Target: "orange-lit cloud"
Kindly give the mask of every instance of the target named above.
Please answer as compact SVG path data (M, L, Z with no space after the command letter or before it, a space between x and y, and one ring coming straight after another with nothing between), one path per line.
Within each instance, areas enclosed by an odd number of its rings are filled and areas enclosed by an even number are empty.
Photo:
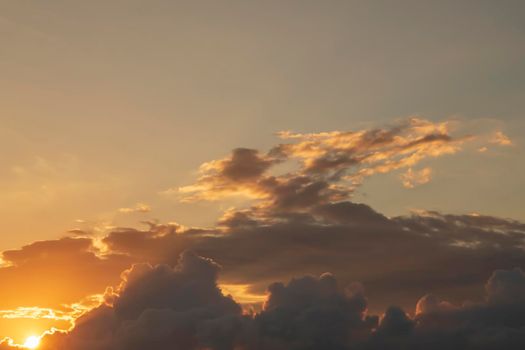
M121 213L147 213L151 211L151 207L147 204L142 203L138 203L133 207L120 208L118 211Z
M250 284L220 284L219 286L224 295L230 295L239 303L243 305L257 304L261 304L267 297L265 293L259 294L254 293L250 292Z
M490 139L489 142L495 144L502 146L511 146L513 143L511 139L501 131L496 131Z
M180 188L180 192L187 194L186 201L199 200L197 199L215 200L224 196L238 194L256 198L267 196L264 190L257 188L254 184L263 179L265 174L272 164L279 161L269 156L261 154L256 150L241 148L233 150L231 157L225 159L208 162L201 165L200 170L201 176L195 185L187 186Z
M402 181L405 188L413 188L419 185L427 184L431 179L432 173L432 169L428 167L418 170L414 171L411 167L404 173L401 176Z
M298 210L314 204L350 198L355 189L369 176L387 173L400 169L413 167L425 159L456 153L461 150L464 143L472 141L473 137L455 136L453 124L447 121L436 123L419 118L411 118L388 128L343 132L339 131L307 134L284 132L278 134L285 142L274 147L266 153L250 149L235 149L231 156L224 159L204 163L200 169L201 176L194 185L186 186L179 189L184 201L201 200L216 200L226 196L241 195L261 200L260 205L278 207L282 210ZM410 175L419 179L420 184L430 181L430 173L424 169L422 173ZM274 171L276 164L288 164L289 171L279 174ZM411 183L405 176L404 184L419 182L414 179Z
M60 310L56 310L48 308L32 307L17 307L16 309L8 310L0 310L0 318L14 319L19 318L47 319L62 320L70 321L74 319L74 315Z

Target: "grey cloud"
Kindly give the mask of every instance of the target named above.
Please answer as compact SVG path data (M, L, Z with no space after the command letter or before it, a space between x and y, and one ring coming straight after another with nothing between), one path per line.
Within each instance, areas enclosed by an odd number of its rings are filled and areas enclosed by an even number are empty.
M224 268L221 280L228 283L252 284L252 291L261 292L274 280L285 280L307 273L320 274L327 271L335 273L344 284L357 280L365 283L374 310L383 309L392 303L406 307L413 305L414 300L427 293L438 294L454 302L476 295L482 297L480 288L494 270L525 266L523 223L484 216L458 215L445 215L433 212L400 217L388 218L364 204L348 202L320 204L307 213L265 212L261 219L259 209L229 212L221 222L223 230L191 230L187 232L169 232L160 234L148 231L124 230L111 233L104 240L113 251L130 254L136 261L174 264L178 255L185 249L191 249L220 263ZM401 287L392 289L392 285Z
M112 305L103 305L89 312L78 320L76 326L70 333L51 335L44 338L41 349L95 350L170 349L233 349L243 320L240 307L234 300L222 294L216 283L219 267L212 261L185 251L181 256L178 265L174 268L164 265L153 266L145 264L135 265L121 276L123 280L117 291Z
M521 269L517 268L509 271L503 270L498 270L493 273L486 285L486 289L488 300L493 303L518 302L525 302L525 274Z
M94 350L152 349L157 350L179 349L192 350L212 349L223 350L306 350L313 349L368 350L427 349L476 350L521 349L525 344L525 303L523 299L490 300L495 278L513 281L500 284L498 288L500 295L513 295L517 280L522 281L521 271L496 271L487 283L487 299L482 302L468 302L458 308L426 307L414 318L398 307L389 307L380 319L367 313L367 300L361 288L343 289L334 276L326 273L318 277L307 276L293 279L286 284L277 281L268 287L268 295L262 311L252 316L242 315L240 307L234 300L223 295L216 284L219 267L212 261L187 252L181 256L179 264L174 268L163 266L137 265L123 274L123 282L117 290L113 305L102 305L81 317L71 332L45 336L41 349ZM426 306L443 304L437 298L425 296ZM6 343L3 348L10 349Z
M379 331L382 327L372 336L367 349L433 349L470 350L522 349L525 345L525 303L523 298L516 298L516 286L522 283L523 273L519 270L506 271L500 270L493 273L486 286L487 293L485 302L467 302L462 306L453 306L449 303L440 301L435 297L426 296L418 302L421 312L412 320L406 320L412 324L408 332L406 328L383 334ZM498 284L497 289L501 298L493 300L494 283Z
M231 159L225 161L221 170L223 176L233 181L241 181L254 179L259 177L272 165L273 161L262 156L261 156L257 150L242 148L233 149Z
M329 274L324 274L317 278L309 276L293 279L288 284L274 283L268 287L269 294L263 311L255 316L254 321L257 331L257 346L248 343L248 348L269 349L346 349L354 342L361 342L366 338L370 331L377 323L377 318L367 316L366 311L367 301L363 294L359 293L352 294L344 292L339 286L335 278Z

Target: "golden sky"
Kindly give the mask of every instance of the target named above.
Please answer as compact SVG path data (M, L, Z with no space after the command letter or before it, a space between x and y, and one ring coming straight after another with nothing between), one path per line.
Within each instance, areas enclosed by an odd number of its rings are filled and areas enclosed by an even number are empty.
M161 291L139 298L143 278L178 292L202 281L195 300L220 313L215 320L245 315L259 327L274 310L287 305L300 285L320 299L325 287L353 313L352 303L367 303L358 313L361 324L358 333L379 329L388 321L367 320L394 305L404 308L409 324L428 309L469 314L463 303L482 303L487 309L496 298L512 300L520 289L525 257L522 251L524 227L525 55L524 3L517 1L257 1L65 1L0 0L0 144L2 163L0 174L0 284L0 348L24 343L27 337L56 331L42 347L99 350L126 348L130 329L159 319L190 323L182 313L153 315L143 310L176 310L194 300L184 295L169 301ZM93 339L93 325L108 322L118 335L99 344L86 341L81 334ZM205 328L196 336L200 345L217 349L213 330ZM491 289L499 279L517 281L506 295ZM291 348L276 338L265 341L263 349ZM140 310L128 306L130 301L145 302ZM181 345L195 341L177 338Z

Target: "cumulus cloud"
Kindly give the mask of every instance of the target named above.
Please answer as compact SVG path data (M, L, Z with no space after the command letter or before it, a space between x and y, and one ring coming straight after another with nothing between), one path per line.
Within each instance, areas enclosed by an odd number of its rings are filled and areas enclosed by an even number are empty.
M212 261L186 251L181 256L178 264L173 268L167 265L152 266L147 264L138 264L123 273L121 285L114 291L107 291L107 303L99 306L78 319L75 328L68 333L58 333L45 337L40 348L45 349L93 350L112 349L205 349L233 349L240 334L239 328L243 326L243 318L240 306L230 297L223 295L217 285L217 275L220 267Z
M520 269L495 271L486 284L485 300L476 302L468 300L459 307L430 295L423 296L417 303L418 310L413 317L398 306L389 306L381 317L369 313L363 287L354 285L344 289L332 274L324 273L320 277L306 276L291 279L288 283L277 282L269 285L263 308L260 312L249 314L243 313L240 305L231 297L223 294L217 283L220 267L214 262L190 252L183 252L176 266L139 264L123 272L119 287L106 289L105 302L77 319L74 328L68 332L51 332L43 337L40 348L44 350L66 349L71 350L108 350L141 349L164 350L173 349L200 350L204 349L231 350L337 349L341 350L452 349L492 350L501 349L522 349L525 344L525 301L522 296L525 275ZM0 343L0 349L17 349L8 339Z
M212 261L189 252L183 252L175 268L164 265L153 266L146 264L135 265L121 275L122 283L114 290L106 290L106 303L95 308L78 319L74 328L68 332L55 332L44 337L40 348L45 350L58 349L78 350L151 349L155 350L180 349L259 349L263 350L292 349L347 349L354 343L364 343L379 319L367 314L367 302L362 288L345 289L339 286L335 277L327 273L317 277L309 276L293 279L288 284L274 283L268 287L268 295L262 311L254 315L243 315L241 308L231 297L223 295L217 284L219 266ZM4 343L5 348L12 348Z
M377 317L368 317L367 312L367 302L361 290L353 293L341 290L335 277L326 273L317 278L308 276L291 280L287 285L280 283L271 284L268 289L269 293L262 312L256 315L254 319L257 331L257 344L250 344L248 348L275 349L346 349L354 342L362 342L377 323Z
M522 349L525 345L525 302L523 298L523 272L517 268L513 270L499 270L494 272L486 284L486 292L485 301L479 302L466 301L462 306L454 306L449 302L441 301L434 296L425 296L417 304L418 311L413 319L408 320L411 324L410 331L399 331L388 334L373 334L369 349L448 349Z

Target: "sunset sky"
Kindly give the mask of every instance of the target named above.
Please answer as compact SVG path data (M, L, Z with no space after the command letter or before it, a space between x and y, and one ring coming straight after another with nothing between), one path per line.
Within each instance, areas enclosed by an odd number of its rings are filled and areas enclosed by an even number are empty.
M387 349L523 349L525 340L525 161L525 1L494 1L218 1L118 0L70 1L0 0L0 142L2 161L0 177L0 350L36 347L46 350L212 349L216 350Z

